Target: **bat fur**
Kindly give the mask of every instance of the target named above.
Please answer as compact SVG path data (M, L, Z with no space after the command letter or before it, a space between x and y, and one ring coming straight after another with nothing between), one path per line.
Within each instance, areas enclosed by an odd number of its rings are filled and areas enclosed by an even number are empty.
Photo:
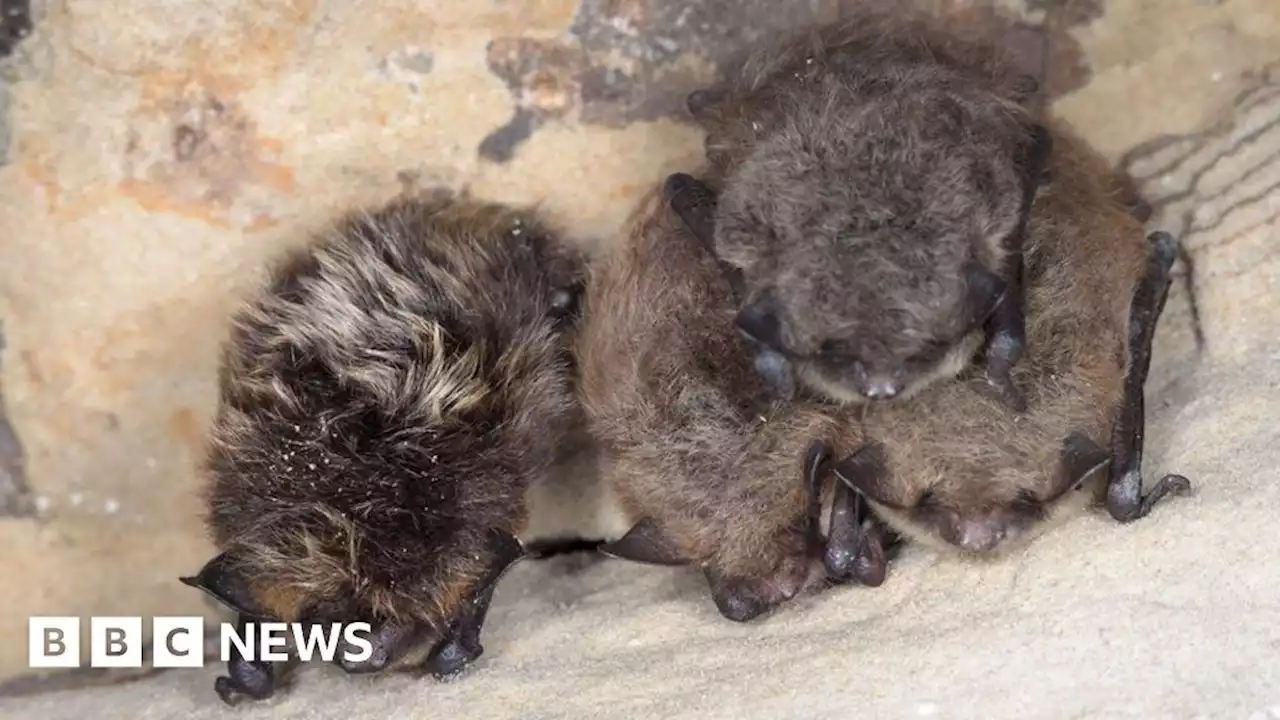
M867 449L844 462L840 471L870 502L875 513L902 535L939 547L979 554L1019 547L1076 509L1105 498L1121 472L1136 472L1141 453L1141 410L1139 404L1137 456L1128 468L1115 466L1131 456L1120 420L1129 407L1126 386L1136 371L1144 381L1151 336L1164 296L1158 293L1153 314L1141 308L1143 283L1166 284L1174 246L1169 236L1146 238L1140 224L1117 198L1107 163L1063 126L1056 126L1049 172L1031 213L1026 249L1028 350L1012 377L1026 393L1027 411L1018 414L983 390L984 380L971 371L900 403L866 406L861 425L842 447L868 442ZM1171 474L1142 503L1142 515L1164 494L1189 490L1187 479ZM1136 317L1146 317L1146 338L1133 338Z
M603 473L636 526L606 553L657 564L696 564L704 569L717 607L725 617L744 622L792 598L821 576L820 554L814 551L810 489L806 482L809 444L834 435L834 417L824 405L774 399L753 369L742 338L734 331L731 288L720 268L656 189L645 198L630 220L628 233L591 267L577 347L582 401L590 430L601 444Z
M1027 211L1051 142L1029 102L1037 88L995 44L922 15L867 9L832 25L794 34L759 51L720 87L691 94L689 108L706 131L707 179L717 191L713 242L715 255L740 273L742 292L738 324L776 364L791 366L771 383L786 397L798 382L841 403L906 398L936 380L953 377L985 349L989 381L1016 408L1022 400L1006 376L1022 353L1021 244Z
M269 285L235 314L219 372L221 394L205 465L208 528L220 553L196 578L185 579L241 611L241 616L324 623L366 621L388 629L388 645L415 635L444 638L522 550L518 539L527 521L526 493L556 470L562 447L582 421L574 390L571 331L585 261L528 211L439 195L400 199L373 211L358 211L275 267Z

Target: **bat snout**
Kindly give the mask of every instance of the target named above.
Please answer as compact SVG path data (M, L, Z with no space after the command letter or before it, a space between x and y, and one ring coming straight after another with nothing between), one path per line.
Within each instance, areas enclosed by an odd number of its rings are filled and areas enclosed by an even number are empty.
M867 378L863 385L863 394L870 400L888 400L897 396L902 391L902 385L896 377L889 375L874 375Z
M983 553L990 552L1009 536L1009 522L1003 513L996 512L975 518L956 518L954 522L944 523L940 529L943 539L961 549L973 553Z

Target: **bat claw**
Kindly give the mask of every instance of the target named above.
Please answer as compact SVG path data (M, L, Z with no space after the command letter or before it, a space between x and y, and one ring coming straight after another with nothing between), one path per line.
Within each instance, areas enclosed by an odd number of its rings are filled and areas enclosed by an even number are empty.
M864 531L864 537L854 561L852 573L854 579L860 584L867 587L878 587L883 584L887 574L888 559L882 531L878 527Z
M215 692L224 703L229 706L234 706L238 703L236 698L238 692L231 678L226 676L220 676L215 679L214 686Z
M239 701L236 696L246 696L254 700L266 700L274 694L275 686L272 668L265 663L233 658L228 664L228 676L219 676L214 683L214 690L222 701L229 705L236 705Z
M1190 494L1192 486L1190 480L1182 475L1170 474L1161 478L1142 500L1140 511L1140 517L1144 517L1149 514L1156 504L1169 495L1185 495Z
M222 701L230 706L236 704L236 695L242 695L257 700L264 700L271 697L275 690L275 674L272 665L266 662L249 660L234 650L226 663L228 675L215 678L214 689ZM236 620L237 628L242 636L253 622L249 616L241 613Z
M442 680L453 678L460 674L483 654L484 650L478 641L478 636L472 637L464 635L448 637L432 650L427 660L426 667L435 678Z
M1107 508L1114 519L1125 524L1144 518L1165 498L1170 495L1185 495L1191 492L1192 485L1188 478L1175 474L1166 475L1151 488L1145 496L1142 493L1142 480L1140 472L1132 471L1125 474L1108 488L1107 501Z

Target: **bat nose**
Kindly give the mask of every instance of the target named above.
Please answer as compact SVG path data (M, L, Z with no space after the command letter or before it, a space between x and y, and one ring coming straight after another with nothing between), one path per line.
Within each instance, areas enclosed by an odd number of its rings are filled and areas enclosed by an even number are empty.
M875 376L868 379L865 389L865 395L872 400L885 400L893 398L899 393L901 388L896 381L892 377L884 376Z
M1003 523L993 518L985 518L980 520L970 520L962 521L956 529L955 536L952 542L959 547L970 552L980 553L989 551L1001 542L1006 537L1006 527Z

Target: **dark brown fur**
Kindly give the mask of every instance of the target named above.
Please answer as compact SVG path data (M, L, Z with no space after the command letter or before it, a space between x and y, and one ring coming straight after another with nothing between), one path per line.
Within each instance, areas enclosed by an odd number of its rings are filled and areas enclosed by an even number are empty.
M821 407L770 400L731 322L734 314L729 285L712 258L655 190L634 214L628 235L594 266L588 283L578 346L583 404L591 431L603 445L605 475L634 521L651 521L673 559L704 566L718 607L728 617L742 621L799 593L816 569L807 539L805 459L808 444L832 434L832 419Z
M492 561L487 532L517 535L526 521L525 491L550 471L562 439L576 419L568 341L551 312L558 290L581 280L581 260L526 212L486 204L439 199L399 201L370 213L357 213L279 266L269 286L236 315L221 370L221 395L208 460L208 526L233 571L244 580L258 609L279 620L417 623L440 631L459 611Z
M867 407L862 427L843 445L850 450L866 438L883 450L881 472L859 487L880 516L901 533L937 546L981 552L1018 545L1043 529L1066 508L1084 505L1096 496L1072 489L1083 477L1062 467L1063 442L1073 433L1083 434L1099 449L1111 450L1113 426L1124 392L1124 380L1132 355L1129 338L1131 304L1153 251L1139 223L1110 191L1114 186L1107 164L1084 144L1057 127L1048 181L1035 202L1026 245L1028 352L1014 372L1014 380L1027 392L1027 411L1019 415L985 392L983 379L974 377L941 383L905 402ZM1105 454L1084 463L1096 488L1106 493Z
M762 51L723 87L691 96L690 106L708 132L709 182L719 190L714 233L715 254L742 272L744 306L779 320L778 338L764 342L791 361L798 381L838 401L857 402L870 395L905 397L932 381L957 374L981 346L983 327L1005 288L1017 294L1019 230L1036 177L1037 120L1024 104L1035 87L997 47L901 9L888 14L867 10L835 25L804 33Z

